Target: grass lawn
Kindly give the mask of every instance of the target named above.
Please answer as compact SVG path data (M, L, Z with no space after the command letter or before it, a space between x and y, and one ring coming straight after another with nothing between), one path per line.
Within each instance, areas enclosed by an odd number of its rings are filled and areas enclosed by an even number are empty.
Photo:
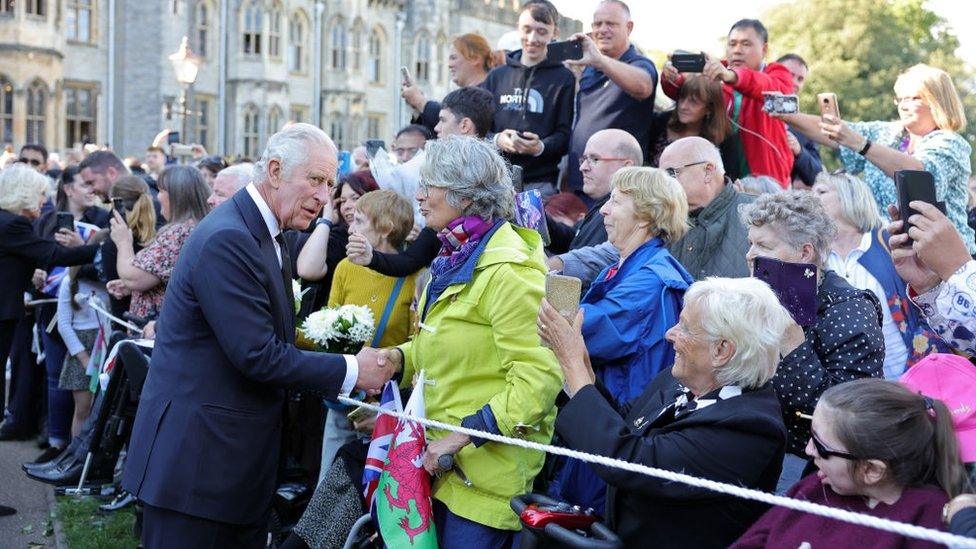
M66 544L71 549L127 549L137 547L138 543L132 534L134 519L133 507L113 513L103 514L97 509L101 501L92 497L75 498L77 497L58 496L57 501L57 516L61 523Z

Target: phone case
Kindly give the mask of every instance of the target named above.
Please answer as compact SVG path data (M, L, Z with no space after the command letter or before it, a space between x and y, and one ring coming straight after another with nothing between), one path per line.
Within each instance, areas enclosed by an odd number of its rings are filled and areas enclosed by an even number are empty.
M547 60L551 62L561 62L567 60L576 60L581 59L583 55L582 50L582 44L578 41L564 41L549 43L547 51Z
M822 116L828 114L834 115L838 118L842 118L839 111L839 106L836 94L827 92L829 93L821 93L817 95L817 99Z
M810 326L816 324L817 300L817 267L812 264L786 262L771 258L761 257L756 257L754 261L754 277L767 283L772 289L781 303L800 326Z
M75 228L73 215L71 213L63 212L58 212L57 217L57 229L65 229L73 231Z
M893 173L898 197L898 206L901 219L907 221L910 217L919 212L909 207L910 201L921 201L935 206L945 215L945 203L937 200L933 174L926 171L918 170L900 170ZM913 241L910 237L909 242Z
M582 287L580 279L552 273L546 274L546 300L565 318L570 322L573 321L578 310ZM545 341L541 341L542 347L549 347Z

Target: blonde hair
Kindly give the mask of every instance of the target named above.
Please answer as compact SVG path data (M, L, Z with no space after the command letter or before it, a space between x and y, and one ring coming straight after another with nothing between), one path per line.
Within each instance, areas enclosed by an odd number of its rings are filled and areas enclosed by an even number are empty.
M48 178L26 164L16 163L0 171L0 209L20 216L25 211L37 211L41 198L47 195L50 190Z
M411 204L402 196L392 190L384 189L365 193L358 200L355 207L367 217L375 230L381 234L387 234L387 239L394 248L399 248L403 243L413 227L414 216Z
M611 179L611 187L631 198L634 203L635 218L648 223L657 231L657 235L668 242L678 241L687 231L688 204L685 193L679 182L660 169L647 167L624 167L616 172Z
M136 175L126 175L118 180L113 186L111 192L111 198L123 198L127 209L126 221L136 240L141 246L147 246L156 236L156 215L155 208L150 195L150 189L143 179Z
M917 85L919 89L919 94L929 106L936 125L939 129L960 132L966 128L967 122L963 106L955 86L949 74L942 70L925 64L918 64L909 68L896 79L895 85L896 89L900 83Z

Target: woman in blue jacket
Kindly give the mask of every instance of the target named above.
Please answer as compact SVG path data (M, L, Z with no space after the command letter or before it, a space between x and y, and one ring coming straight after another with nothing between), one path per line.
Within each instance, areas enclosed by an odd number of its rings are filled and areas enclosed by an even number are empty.
M694 279L668 251L667 244L681 238L687 230L687 199L679 182L657 168L627 167L618 171L612 178L610 198L601 210L610 243L618 250L621 260L600 272L580 304L584 312L583 335L595 374L617 405L622 405L638 397L659 372L673 364L674 348L665 338L665 333L676 323L681 310L683 294ZM603 509L605 485L585 463L567 459L550 491L556 497L584 506Z

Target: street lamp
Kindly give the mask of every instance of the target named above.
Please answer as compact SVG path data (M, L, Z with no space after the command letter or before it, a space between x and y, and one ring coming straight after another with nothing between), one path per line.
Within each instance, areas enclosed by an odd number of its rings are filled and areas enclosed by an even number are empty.
M188 38L184 36L177 51L168 57L173 66L176 79L180 85L181 89L177 114L182 115L181 134L181 140L185 143L190 142L187 132L188 117L197 114L187 109L187 99L188 91L195 81L202 61L200 57L194 54L188 44Z

